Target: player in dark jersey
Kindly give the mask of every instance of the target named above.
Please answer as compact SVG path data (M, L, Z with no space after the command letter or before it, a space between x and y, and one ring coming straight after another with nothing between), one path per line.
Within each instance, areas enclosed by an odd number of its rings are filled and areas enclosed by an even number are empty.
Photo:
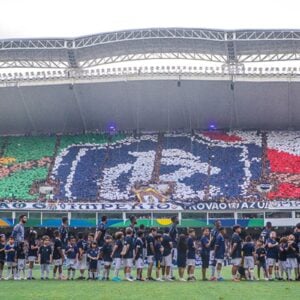
M177 247L178 233L178 229L177 227L179 223L179 220L177 215L176 215L171 218L172 224L169 230L169 235L173 246L172 247L171 253L172 263L170 270L171 279L174 280L175 280L175 276L173 275L174 263L177 259Z
M151 227L150 232L146 238L147 259L148 265L147 276L147 280L154 280L152 277L152 271L154 260L155 251L154 247L155 241L155 236L157 233L157 232L156 228L152 228Z
M231 241L231 247L230 252L232 267L232 280L235 281L239 281L237 272L242 260L242 240L240 236L242 230L241 226L237 224L238 225L233 226L233 233Z
M121 254L123 256L124 260L124 269L125 279L128 281L132 282L133 280L131 274L131 269L133 266L133 259L134 243L133 232L131 227L127 227L129 228L126 228L126 234L124 242L124 245Z
M121 251L122 253L123 245L123 239L124 237L123 232L119 231L120 232L116 232L115 237L115 243L111 256L113 258L115 265L114 276L112 279L112 281L120 282L121 280L121 278L119 276L119 272L121 268L122 260Z
M54 242L53 255L52 253L54 266L53 271L53 279L56 279L56 274L58 269L58 277L61 281L62 277L62 266L65 258L62 246L62 242L60 238L60 233L57 229L55 232L54 230L54 238L55 236Z
M62 246L63 254L65 249L68 243L69 234L68 223L68 217L65 216L61 218L62 222L62 223L58 229L58 231L60 234L60 238Z
M37 237L37 232L33 230L31 230L29 234L28 257L29 264L28 275L27 279L30 280L35 279L32 275L32 271L34 267L34 263L37 259L38 255L38 251L39 247Z
M85 279L84 274L84 273L87 268L87 258L88 242L82 237L84 237L82 232L79 232L78 235L77 247L78 251L78 268L80 271L80 277L77 278L80 280L81 280Z
M136 280L140 281L144 281L142 274L144 264L143 255L143 241L142 239L144 235L144 232L142 231L138 231L137 233L137 237L134 244L134 248L135 250L134 255L134 259L136 266L137 271L137 275Z
M216 281L215 272L216 265L215 254L215 247L216 239L219 233L219 230L222 226L222 224L220 220L216 220L215 223L215 227L211 230L210 235L210 260L211 272L211 276L210 280L214 281L215 279Z
M272 230L272 224L271 222L267 222L266 225L262 231L260 235L260 239L262 240L265 245L270 236L270 234Z
M38 255L40 264L41 272L41 277L42 281L44 279L48 280L49 278L50 266L52 259L52 249L50 245L50 240L49 236L43 236L43 241L38 251ZM45 278L45 274L46 272L46 276Z
M4 266L5 264L5 250L6 238L4 234L0 234L0 280L2 280Z
M102 280L109 280L109 276L111 265L113 260L112 256L113 248L113 241L112 236L108 235L106 237L105 235L105 240L103 246L100 251L104 264L104 268L103 273Z
M103 246L106 233L107 229L107 223L108 219L106 215L102 216L101 221L98 225L96 229L95 238L96 243L97 241L98 247L102 247Z
M209 266L209 262L210 244L210 233L209 228L204 228L203 233L203 234L200 240L201 250L202 269L202 279L203 281L207 281L208 280L206 277L206 271Z

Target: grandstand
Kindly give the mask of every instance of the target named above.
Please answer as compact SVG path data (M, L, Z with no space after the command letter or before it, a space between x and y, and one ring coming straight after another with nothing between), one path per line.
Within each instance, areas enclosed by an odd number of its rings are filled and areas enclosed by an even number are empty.
M265 220L272 220L274 225L292 225L300 215L300 141L299 70L294 68L277 68L247 67L247 63L296 60L300 35L299 31L224 31L193 29L150 29L109 33L75 39L25 40L0 41L0 69L0 105L0 226L12 226L21 211L27 211L29 218L28 226L57 226L61 214L68 213L73 227L93 227L98 221L99 214L110 214L110 226L126 226L128 214L134 212L141 215L140 221L147 225L168 225L170 213L179 213L182 226L200 227L211 224L215 218L221 217L227 227L237 222L248 227L262 226ZM156 67L122 67L115 63L147 59L184 59L216 63L211 67L160 66ZM13 72L7 68L17 68L22 71ZM25 67L35 71L23 71Z

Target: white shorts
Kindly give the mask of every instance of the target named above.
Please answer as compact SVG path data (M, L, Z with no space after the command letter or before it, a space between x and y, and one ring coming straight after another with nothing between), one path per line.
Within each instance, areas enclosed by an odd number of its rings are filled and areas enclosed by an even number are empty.
M76 264L75 259L67 259L66 262L66 268L69 269L76 269Z
M108 261L104 261L104 266L111 266L112 262Z
M141 269L144 267L144 262L142 258L138 258L136 261L136 268Z
M244 258L244 262L243 267L246 269L254 269L255 264L253 256L245 256Z
M28 261L31 262L35 262L37 258L36 256L28 256Z
M216 258L216 263L219 264L223 265L224 261L224 259L220 259Z
M188 266L195 266L196 260L194 259L187 259L186 264Z
M151 256L147 256L147 263L149 264L154 262L154 258L153 260L154 256L153 255Z
M61 266L62 264L62 259L54 259L53 262L54 266Z
M235 259L231 259L231 264L234 266L240 266L241 264L242 259L240 258L233 258Z
M16 267L17 265L17 263L15 262L6 262L8 268L9 267Z
M266 263L268 268L270 266L275 266L276 260L276 259L271 258L267 258Z
M77 269L82 270L88 269L87 268L87 254L83 254L81 258L81 260L78 260L77 267Z
M133 259L132 258L128 258L123 260L124 262L124 267L128 267L132 268L133 264Z
M298 268L298 265L297 258L287 258L287 268L289 269L293 269Z
M122 265L122 259L120 258L116 258L114 259L115 267L116 269L120 269Z
M97 271L99 272L101 270L102 260L98 260L97 263Z
M161 265L167 267L171 267L172 265L172 254L170 254L166 256L163 256L162 263Z
M212 265L214 263L215 259L215 255L214 250L210 250L209 255L209 264Z
M25 264L25 259L18 259L17 262L17 266L18 270L22 270L25 269L26 263Z
M287 261L283 261L279 260L278 263L280 270L285 271L287 270L288 264L287 266Z

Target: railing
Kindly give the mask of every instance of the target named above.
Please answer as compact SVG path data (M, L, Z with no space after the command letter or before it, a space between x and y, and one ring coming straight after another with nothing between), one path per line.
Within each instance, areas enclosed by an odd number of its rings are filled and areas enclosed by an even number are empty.
M241 67L232 74L227 67L175 66L145 66L143 67L122 67L103 68L84 70L61 70L21 72L4 72L0 73L0 82L10 82L59 80L82 79L89 79L121 77L155 76L159 75L164 76L175 76L224 77L232 76L237 77L263 77L300 77L300 68L296 67L286 67L280 68L276 67L267 67L263 68L259 67Z

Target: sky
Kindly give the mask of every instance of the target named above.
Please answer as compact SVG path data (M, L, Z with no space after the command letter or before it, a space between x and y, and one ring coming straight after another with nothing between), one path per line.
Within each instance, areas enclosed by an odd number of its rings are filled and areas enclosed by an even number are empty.
M159 27L185 27L229 29L300 29L300 0L287 0L283 1L275 0L205 0L187 0L181 1L173 0L153 0L149 1L141 0L86 0L82 1L72 0L0 0L0 39L42 37L73 37L117 30Z

